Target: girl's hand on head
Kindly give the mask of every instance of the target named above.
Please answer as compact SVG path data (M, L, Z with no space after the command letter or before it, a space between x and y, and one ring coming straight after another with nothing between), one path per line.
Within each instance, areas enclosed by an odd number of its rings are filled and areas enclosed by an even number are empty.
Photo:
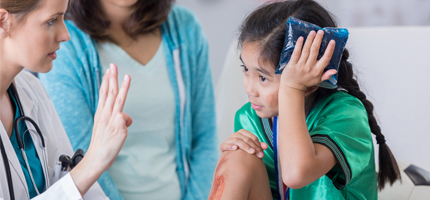
M264 142L260 142L257 137L248 131L242 129L237 132L232 134L231 135L227 140L220 145L220 152L236 150L239 148L250 154L256 154L259 158L263 158L264 154L263 150L267 149L268 145Z
M316 32L311 30L303 47L303 37L300 37L297 41L292 55L290 60L284 70L281 76L281 83L287 86L295 89L300 90L305 92L309 87L315 86L324 81L329 79L333 75L337 73L336 69L331 69L324 72L325 67L329 64L333 54L335 46L335 41L331 40L324 53L320 60L317 60L321 43L325 31L319 30L317 34Z

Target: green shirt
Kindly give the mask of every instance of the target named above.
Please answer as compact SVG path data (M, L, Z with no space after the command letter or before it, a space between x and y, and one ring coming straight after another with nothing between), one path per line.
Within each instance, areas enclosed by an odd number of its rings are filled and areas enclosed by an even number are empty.
M277 188L275 170L274 160L273 141L273 136L271 128L268 119L263 119L258 116L252 108L250 103L246 103L242 108L238 110L235 117L234 130L236 132L242 129L246 130L252 133L257 136L260 142L265 142L269 147L264 151L265 155L263 158L267 171L269 178L273 199L276 200L278 199L277 192Z
M306 119L307 125L313 142L324 145L332 151L337 160L337 164L324 176L312 183L300 189L290 189L290 200L325 199L335 200L340 199L364 199L377 200L377 184L372 136L368 122L367 112L360 100L344 92L337 92L319 101L313 108ZM267 134L262 127L264 126L264 121L259 118L248 102L236 113L235 126L235 131L241 128L249 131L257 136L263 142L271 141L265 138ZM274 160L273 148L265 151L265 155L264 161L268 172L273 195L276 190L276 178L274 174Z

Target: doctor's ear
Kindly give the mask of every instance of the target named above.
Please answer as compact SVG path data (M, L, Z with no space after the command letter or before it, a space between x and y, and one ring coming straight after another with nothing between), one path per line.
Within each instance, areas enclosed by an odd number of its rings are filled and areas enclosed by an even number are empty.
M0 36L1 38L5 38L8 35L10 27L11 18L11 14L6 9L0 8Z

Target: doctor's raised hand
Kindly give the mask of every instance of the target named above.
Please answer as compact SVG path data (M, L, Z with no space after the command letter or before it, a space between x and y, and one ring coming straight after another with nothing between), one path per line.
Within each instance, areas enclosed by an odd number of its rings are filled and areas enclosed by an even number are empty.
M130 77L126 75L120 89L118 86L118 74L117 67L112 64L109 71L104 75L100 90L99 101L94 120L91 142L85 156L74 168L66 166L66 162L59 162L59 157L73 156L73 149L60 119L51 100L41 83L37 78L24 69L39 73L48 73L54 66L53 62L57 57L57 51L62 43L70 40L70 35L63 20L69 4L69 0L0 0L0 200L31 199L37 200L46 199L66 200L97 199L109 199L104 193L97 181L102 174L111 166L123 145L127 135L127 129L133 121L129 115L122 112L130 84ZM69 93L61 98L67 98L77 92L69 89ZM76 114L82 114L74 110L70 110ZM59 55L57 59L65 59ZM84 124L75 124L80 127Z
M118 75L117 66L112 63L104 76L100 90L100 96L97 109L94 120L94 126L90 146L83 160L70 172L73 179L81 194L85 194L94 182L100 177L102 173L110 167L114 161L123 145L127 135L127 129L132 123L132 118L127 114L122 112L131 80L129 75L125 75L124 80L119 91L118 88Z

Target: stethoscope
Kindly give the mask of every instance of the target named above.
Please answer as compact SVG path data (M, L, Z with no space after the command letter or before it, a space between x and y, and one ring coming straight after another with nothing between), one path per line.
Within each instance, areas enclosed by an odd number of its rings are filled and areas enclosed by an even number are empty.
M16 89L12 83L10 87L11 92L17 103L17 106L21 116L16 120L14 122L15 133L19 147L21 151L23 157L33 185L38 195L40 194L36 185L30 168L28 162L26 154L24 150L24 145L20 137L19 123L22 121L28 121L33 125L41 140L42 146L43 148L42 153L43 151L44 172L46 185L46 189L50 187L50 184L48 176L48 172L47 165L48 167L45 143L44 138L38 126L35 121L25 115ZM8 183L8 187L11 200L15 200L13 185L10 167L8 161L9 161L5 151L5 149L2 141L0 137L0 146L2 155ZM11 99L12 102L12 96Z

